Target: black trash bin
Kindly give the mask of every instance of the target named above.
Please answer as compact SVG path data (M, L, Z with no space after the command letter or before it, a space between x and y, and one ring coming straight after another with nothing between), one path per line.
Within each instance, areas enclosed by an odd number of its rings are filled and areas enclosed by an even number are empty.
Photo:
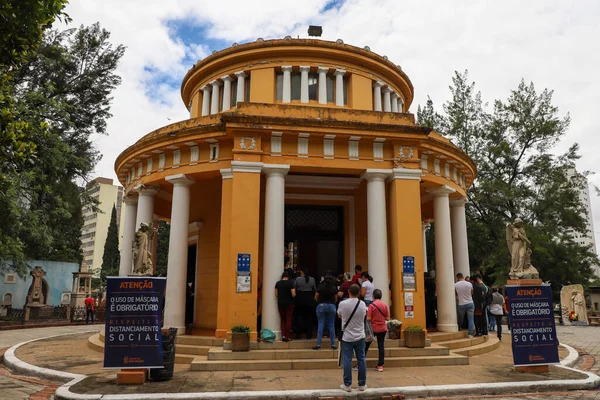
M164 381L172 379L174 371L177 328L164 328L161 330L162 336L162 353L163 369L157 368L150 369L150 378L154 381Z

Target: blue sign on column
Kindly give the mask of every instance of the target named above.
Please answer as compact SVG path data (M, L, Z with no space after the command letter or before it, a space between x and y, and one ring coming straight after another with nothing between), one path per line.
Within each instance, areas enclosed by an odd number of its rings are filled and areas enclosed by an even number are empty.
M513 358L515 366L546 365L559 363L558 344L553 310L552 293L550 285L506 286L506 292L509 299Z
M166 282L166 278L142 277L107 277L104 368L117 368L121 369L136 368L163 368L162 351L161 317L163 306Z
M414 260L414 256L403 256L403 290L414 291L416 288L415 271Z
M251 269L250 267L251 263L251 255L244 253L238 253L237 264L237 292L240 293L247 292L251 292L251 279L250 281Z

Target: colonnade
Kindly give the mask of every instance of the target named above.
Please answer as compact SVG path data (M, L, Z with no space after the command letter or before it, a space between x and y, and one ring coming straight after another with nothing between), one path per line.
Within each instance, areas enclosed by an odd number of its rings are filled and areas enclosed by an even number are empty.
M454 290L454 277L457 272L469 275L469 263L464 199L450 201L449 195L456 191L449 186L443 185L427 192L433 197L435 228L435 251L438 306L438 327L440 331L453 332L458 331ZM262 297L262 326L270 329L280 336L277 302L274 291L275 284L280 278L284 263L285 205L285 177L291 166L287 165L260 164L262 172L265 176L264 237L262 276L263 280ZM173 186L169 245L165 315L165 325L185 329L185 295L190 197L190 187L195 181L189 176L178 174L166 178ZM367 169L361 178L367 180L367 192L368 270L377 282L390 282L388 267L388 245L386 191L386 180L418 179L421 170L388 169ZM136 189L139 198L126 197L125 202L125 223L119 276L126 276L131 273L133 237L141 222L151 224L153 218L154 196L159 189L142 185ZM382 300L390 305L389 285L381 283L377 287L383 291ZM423 223L422 256L426 269L425 227ZM401 260L393 257L394 268L401 270ZM393 278L393 290L400 291L398 278ZM399 223L395 220L396 211L391 223ZM423 279L422 275L417 275L416 280ZM396 293L394 302L399 301ZM425 305L415 304L415 308Z
M220 80L214 80L200 89L202 92L202 105L201 116L204 116L216 114L220 112L229 110L232 106L232 100L231 95L233 82L236 81L236 96L235 103L245 101L245 95L246 83L245 79L247 76L244 71L240 71L233 74L235 77L228 75L221 77ZM220 87L223 86L222 100L221 99ZM220 98L223 103L219 104Z

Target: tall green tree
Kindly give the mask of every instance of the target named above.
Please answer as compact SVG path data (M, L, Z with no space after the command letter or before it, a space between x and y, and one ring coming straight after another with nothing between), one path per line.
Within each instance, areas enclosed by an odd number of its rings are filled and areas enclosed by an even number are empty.
M14 171L23 163L31 159L36 152L36 144L29 139L33 130L47 127L33 125L19 113L15 106L14 89L14 72L23 67L27 60L36 50L42 41L43 32L57 19L69 21L69 17L62 12L68 0L4 0L0 6L0 194L11 190L2 184L9 178L7 174ZM1 238L7 241L11 238Z
M120 257L119 244L119 235L117 223L117 216L116 207L113 205L110 222L105 243L102 261L101 274L102 283L105 284L107 276L118 276L119 272Z
M24 64L12 72L11 103L13 114L29 124L28 139L39 151L25 163L13 163L15 167L6 169L8 178L0 182L0 245L0 271L11 267L23 275L27 270L25 259L44 259L81 262L79 232L83 222L81 216L81 201L95 205L94 200L86 195L80 197L76 181L86 181L100 157L89 137L93 134L106 134L106 122L110 115L111 92L121 81L114 71L124 52L123 46L113 46L109 41L110 33L95 25L62 31L46 30L42 43L27 58ZM7 265L6 260L12 260L14 265Z
M169 246L170 228L170 224L160 219L158 226L158 230L156 262L156 269L155 274L161 276L166 276L167 270L168 258Z
M443 121L436 127L475 160L478 170L475 181L467 193L469 201L467 209L471 271L481 271L491 283L505 283L510 267L510 258L505 238L506 224L519 217L525 220L527 233L532 243L532 264L539 270L543 280L550 280L556 294L562 284L577 282L586 284L591 277L591 265L599 261L590 248L577 244L571 236L572 232L584 233L588 228L583 217L585 211L577 193L583 184L582 180L570 178L578 152L578 146L574 145L563 154L555 155L552 151L566 133L570 122L569 116L560 117L558 108L552 104L552 91L537 92L533 83L528 84L523 81L510 94L506 100L495 100L491 111L486 110L486 105L465 72L455 74L451 88L452 99L444 105Z

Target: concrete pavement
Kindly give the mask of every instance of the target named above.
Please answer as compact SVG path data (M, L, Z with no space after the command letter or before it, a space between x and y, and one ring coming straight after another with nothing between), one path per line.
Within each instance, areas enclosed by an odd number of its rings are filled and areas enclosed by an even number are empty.
M15 373L9 370L2 364L0 367L0 400L44 400L49 398L60 384L46 380L33 378ZM11 330L0 331L0 356L4 355L4 351L10 347L22 342L41 338L49 336L88 331L94 329L102 329L104 325L95 325L93 326L79 325L77 326L49 327Z
M70 389L81 394L104 393L111 397L118 393L134 395L141 393L161 392L172 393L193 392L230 391L226 398L241 390L271 390L283 397L283 390L307 388L324 390L341 379L341 371L296 371L290 377L283 373L271 373L267 371L260 373L230 373L228 377L213 373L191 373L183 366L176 369L176 376L174 380L162 383L154 383L138 387L116 387L113 382L114 372L102 370L100 363L102 357L100 353L90 352L85 345L85 335L72 335L28 344L17 350L16 355L25 361L45 367L73 373L92 374L87 378ZM482 394L490 390L485 391L483 382L512 381L523 383L530 378L522 374L510 375L504 378L494 372L494 364L510 364L510 346L506 340L502 348L488 354L472 358L472 371L458 370L454 367L432 367L387 369L382 375L369 371L370 397L378 391L377 387L401 385L400 380L406 385L414 387L432 387L439 384L458 383L467 388L477 382ZM576 347L584 355L577 366L598 373L600 366L600 338L600 327L569 327L558 327L559 339ZM547 400L568 399L600 400L600 391L562 392L524 395L480 396L476 387L466 391L460 398L529 399L541 399L542 394ZM10 399L26 399L43 386L32 382L24 382L12 377L7 382L12 390ZM50 336L59 333L85 331L91 327L61 327L36 330L27 334L28 338ZM25 331L0 331L0 343L11 344L25 339L21 334ZM433 390L428 393L433 396L447 395L451 392ZM579 379L563 371L564 375L558 379ZM64 356L57 358L53 351L57 351ZM0 388L4 378L0 373ZM0 391L0 399L4 398L4 391ZM478 374L483 380L471 377ZM544 379L556 379L556 375ZM555 390L561 390L560 386L554 386ZM466 393L471 393L471 397L466 397ZM441 368L436 373L435 368Z

